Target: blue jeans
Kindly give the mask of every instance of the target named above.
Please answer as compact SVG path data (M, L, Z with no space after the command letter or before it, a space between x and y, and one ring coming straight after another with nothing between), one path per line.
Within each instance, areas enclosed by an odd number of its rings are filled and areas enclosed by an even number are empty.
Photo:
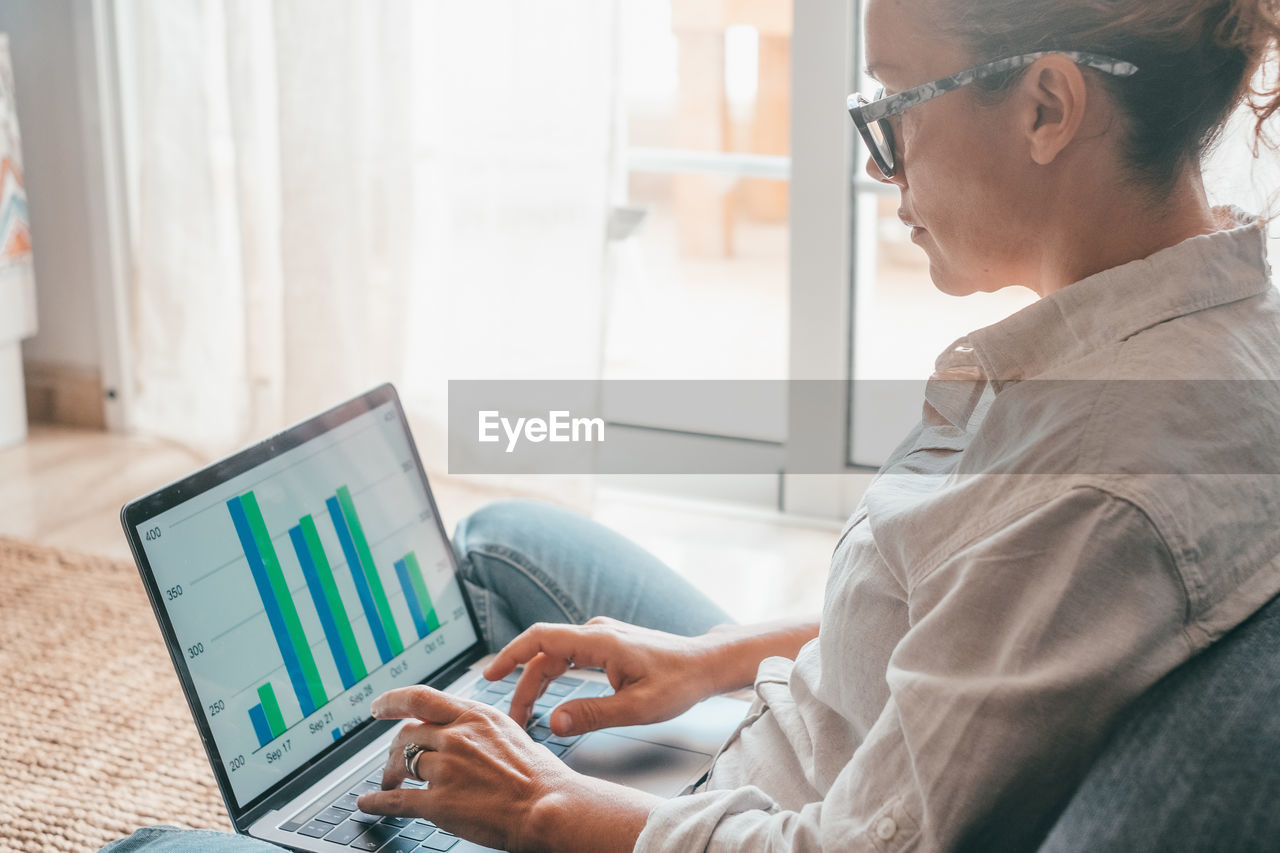
M582 622L599 615L687 636L702 634L715 625L732 621L726 613L653 555L616 533L578 514L535 501L502 501L483 508L460 522L452 538L461 578L472 600L488 648L496 651L534 622ZM103 848L104 853L129 853L136 850L158 853L276 851L276 846L235 834L159 826L146 827Z
M688 636L700 635L715 625L732 621L725 612L654 556L618 534L580 515L546 504L530 501L504 501L487 506L459 523L452 538L461 575L477 611L477 617L490 649L497 651L528 626L538 622L582 623L595 616L608 616L628 623Z

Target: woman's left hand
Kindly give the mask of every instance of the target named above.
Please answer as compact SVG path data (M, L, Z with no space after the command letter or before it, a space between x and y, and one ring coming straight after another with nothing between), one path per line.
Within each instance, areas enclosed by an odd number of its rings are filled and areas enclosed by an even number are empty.
M367 813L411 817L426 817L444 829L478 843L510 851L542 846L534 834L534 810L552 791L572 792L582 778L529 736L510 717L482 703L463 699L421 685L388 691L373 702L373 717L380 719L415 719L401 728L393 742L382 782L383 791L361 795L357 805ZM409 743L424 746L416 765L418 776L429 783L424 789L398 787L407 776L403 750Z

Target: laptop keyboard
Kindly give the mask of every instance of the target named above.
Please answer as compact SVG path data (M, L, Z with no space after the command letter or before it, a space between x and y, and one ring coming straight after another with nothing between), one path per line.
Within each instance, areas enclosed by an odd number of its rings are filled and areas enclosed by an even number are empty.
M366 767L363 779L347 791L337 795L331 803L294 830L299 834L364 851L380 851L384 853L409 853L413 851L448 851L460 840L427 819L382 817L361 812L355 803L359 794L381 790L383 759L379 758ZM611 692L607 685L564 675L550 684L535 704L527 730L534 741L541 743L555 755L563 757L582 736L561 737L554 734L548 726L549 715L555 707L566 700L599 696ZM511 695L522 670L517 670L499 682L490 683L481 679L468 698L486 703L505 713L509 712ZM404 787L421 788L424 783L406 779ZM284 829L294 828L287 824Z
M534 741L541 743L558 756L562 756L581 736L562 737L554 734L549 727L549 715L554 708L567 700L600 696L612 692L607 685L568 676L563 676L549 683L545 692L535 703L526 729ZM499 682L487 683L482 680L470 698L493 706L504 713L509 712L511 695L522 671L517 670Z

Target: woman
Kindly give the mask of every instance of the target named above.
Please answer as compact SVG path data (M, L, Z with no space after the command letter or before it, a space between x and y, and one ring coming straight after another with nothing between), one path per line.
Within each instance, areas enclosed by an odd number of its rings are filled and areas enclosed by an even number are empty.
M959 341L941 355L927 390L922 422L893 454L847 525L833 559L821 623L719 628L688 639L610 619L565 625L596 613L696 634L723 618L710 604L691 597L675 626L653 602L673 588L648 573L647 560L588 524L536 506L498 505L463 522L455 541L498 655L485 673L496 680L525 664L510 717L422 687L394 691L375 700L375 716L412 719L391 751L382 790L359 799L365 812L424 816L465 837L510 850L833 850L1034 849L1088 767L1116 715L1151 685L1280 592L1280 534L1272 520L1280 493L1269 457L1280 444L1280 402L1249 384L1192 380L1265 380L1280 377L1280 297L1269 285L1262 226L1235 211L1209 208L1198 165L1280 31L1273 0L869 0L866 23L868 69L884 86L883 98L853 100L851 112L871 150L867 172L901 192L900 217L928 256L935 285L954 295L1028 284L1043 298L1025 310ZM545 681L573 665L603 667L618 691L611 697L566 704L550 720L557 734L669 717L709 694L755 683L756 702L697 793L666 801L574 773L524 736L520 728ZM407 772L401 751L412 743L426 748L414 767L427 789L398 789ZM1260 96L1259 125L1280 102L1270 91Z

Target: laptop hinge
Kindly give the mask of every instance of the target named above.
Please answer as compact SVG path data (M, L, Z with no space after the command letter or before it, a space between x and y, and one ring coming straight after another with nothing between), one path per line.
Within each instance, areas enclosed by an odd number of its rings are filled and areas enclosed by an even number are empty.
M320 779L331 773L390 729L397 725L397 721L378 721L370 724L366 730L351 735L352 739L348 747L322 759L302 772L297 772L297 777L249 811L244 812L233 822L238 830L246 829L270 811L287 807ZM430 686L440 688L447 686L462 676L472 664L487 654L483 642L476 642L472 649L426 683ZM299 811L302 804L295 804L294 812Z
M348 747L321 759L297 773L296 777L261 803L240 815L236 829L244 832L264 815L273 810L286 808L319 780L333 772L396 725L396 721L374 721L365 730L352 734Z
M484 657L488 653L479 642L475 651L462 657L452 665L425 683L429 686L439 689L446 687L463 676L472 664Z

